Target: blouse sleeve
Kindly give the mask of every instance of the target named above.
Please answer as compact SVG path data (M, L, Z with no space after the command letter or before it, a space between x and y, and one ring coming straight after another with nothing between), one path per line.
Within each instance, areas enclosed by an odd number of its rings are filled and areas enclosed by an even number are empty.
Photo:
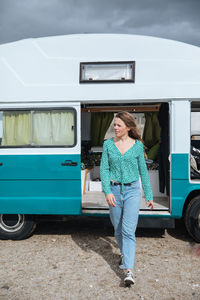
M110 169L109 164L108 149L106 143L107 142L104 142L102 156L100 166L100 174L102 186L103 190L105 194L106 195L112 193L110 186Z
M143 145L142 143L138 158L138 162L139 172L141 178L143 190L144 190L145 200L148 201L152 201L153 199L152 189L151 188L149 176L145 160L144 155Z

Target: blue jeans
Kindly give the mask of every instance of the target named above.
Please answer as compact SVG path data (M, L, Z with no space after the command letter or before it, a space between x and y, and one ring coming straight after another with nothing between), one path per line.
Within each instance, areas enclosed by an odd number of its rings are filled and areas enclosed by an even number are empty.
M109 206L110 214L110 218L112 223L114 227L114 234L121 253L123 256L123 269L133 269L134 265L136 248L136 244L135 233L138 221L139 212L141 199L141 190L140 186L139 181L135 181L129 186L124 186L123 193L121 190L121 186L119 185L115 186L111 185L112 192L116 199L117 203L115 203L116 207Z

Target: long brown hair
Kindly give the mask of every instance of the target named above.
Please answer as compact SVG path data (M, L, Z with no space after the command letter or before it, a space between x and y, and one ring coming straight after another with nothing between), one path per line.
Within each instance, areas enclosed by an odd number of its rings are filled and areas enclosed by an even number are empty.
M125 124L130 129L128 133L129 137L136 139L142 142L143 144L143 142L140 135L136 124L133 116L128 112L124 111L121 111L116 114L115 118L120 118Z

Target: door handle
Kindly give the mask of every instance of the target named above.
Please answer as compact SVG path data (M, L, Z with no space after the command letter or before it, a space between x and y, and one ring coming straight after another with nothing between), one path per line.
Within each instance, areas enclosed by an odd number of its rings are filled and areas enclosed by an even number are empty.
M4 164L0 162L0 166L2 166Z
M60 164L63 166L77 166L78 163L76 162L71 161L73 160L67 160L64 162Z

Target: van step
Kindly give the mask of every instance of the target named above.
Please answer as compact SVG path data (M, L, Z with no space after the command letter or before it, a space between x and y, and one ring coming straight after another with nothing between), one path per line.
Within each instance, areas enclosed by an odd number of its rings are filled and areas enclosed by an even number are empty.
M109 213L109 209L107 208L98 208L92 207L94 208L82 208L82 214L86 214L89 215L87 214L94 215L92 214L104 215L108 215Z
M139 213L139 216L145 216L145 219L147 219L149 215L151 219L152 217L156 216L163 216L161 217L168 219L166 218L170 217L170 214L168 210L151 210L147 208L146 210L142 209ZM82 207L82 214L109 214L109 208L105 207L91 206L89 207L85 206L87 207Z
M162 229L171 228L175 228L175 219L169 218L155 218L149 217L142 218L144 217L140 217L138 223L138 227L141 228L164 228Z

